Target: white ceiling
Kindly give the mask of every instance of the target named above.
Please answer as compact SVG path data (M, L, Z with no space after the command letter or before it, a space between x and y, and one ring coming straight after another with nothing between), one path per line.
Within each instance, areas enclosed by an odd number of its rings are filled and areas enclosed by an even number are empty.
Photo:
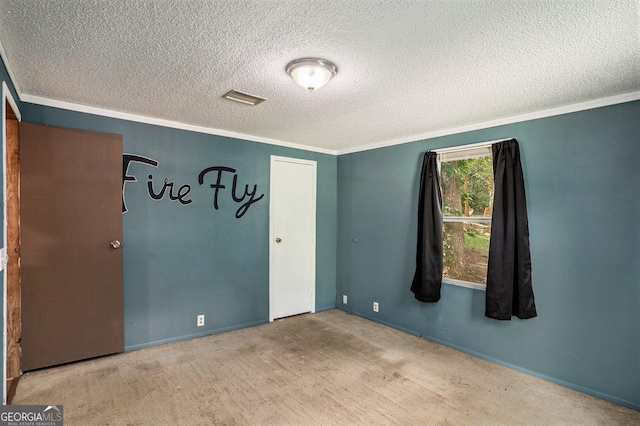
M640 2L636 0L441 0L264 0L260 1L110 0L0 0L0 39L8 66L22 100L39 103L92 107L209 128L221 134L233 134L251 140L276 141L335 152L345 152L402 141L415 140L441 131L570 105L640 91ZM321 57L335 62L339 72L327 86L310 93L297 86L283 70L288 62L299 57ZM255 108L221 98L231 88L268 98Z

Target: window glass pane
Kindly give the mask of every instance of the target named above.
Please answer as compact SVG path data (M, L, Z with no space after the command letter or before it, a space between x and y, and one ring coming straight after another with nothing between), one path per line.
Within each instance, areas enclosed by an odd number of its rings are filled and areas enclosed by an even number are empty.
M481 223L462 222L458 223L444 223L444 239L443 243L444 253L444 265L443 277L476 283L486 284L488 254L489 252L490 228L490 223Z
M444 253L444 277L481 284L486 284L487 265L490 234L490 222L472 222L478 218L490 218L493 205L493 173L491 156L484 157L441 162L441 180L443 200L444 228L444 239L443 243ZM447 216L469 218L470 222L447 222Z
M493 172L491 155L483 157L441 163L441 178L443 201L443 216L482 217L490 217L491 213L493 197Z

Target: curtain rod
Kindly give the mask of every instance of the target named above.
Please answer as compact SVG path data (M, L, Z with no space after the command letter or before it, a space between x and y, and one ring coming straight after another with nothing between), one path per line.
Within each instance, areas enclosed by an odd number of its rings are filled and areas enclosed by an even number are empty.
M487 146L493 145L493 144L509 140L516 139L512 137L507 138L495 140L476 143L443 148L436 149L430 150L439 154L443 154L477 148L481 148Z

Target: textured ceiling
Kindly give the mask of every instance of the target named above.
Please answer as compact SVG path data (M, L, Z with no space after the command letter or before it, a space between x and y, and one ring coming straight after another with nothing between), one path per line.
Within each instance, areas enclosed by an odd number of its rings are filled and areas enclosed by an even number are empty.
M76 1L66 0L0 0L0 40L19 93L27 100L54 100L196 125L244 135L249 139L264 138L339 152L415 137L439 131L628 93L640 91L640 3L636 0L499 1L493 0L369 0L265 0L261 1L109 0ZM326 87L310 93L298 87L283 70L292 59L311 56L325 58L337 64L338 74ZM255 108L220 97L232 88L269 99Z

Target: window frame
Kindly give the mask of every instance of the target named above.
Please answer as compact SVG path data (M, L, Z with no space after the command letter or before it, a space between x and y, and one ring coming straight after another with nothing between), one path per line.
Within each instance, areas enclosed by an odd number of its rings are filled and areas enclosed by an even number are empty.
M437 153L438 173L441 174L441 165L443 161L446 162L492 156L492 145L501 141L499 140L494 141L484 142L438 149L432 150ZM486 284L484 284L451 278L447 278L443 276L442 283L462 287L469 288L477 290L486 291ZM443 224L446 222L467 222L492 223L492 217L487 218L483 217L470 218L457 216L443 215Z

